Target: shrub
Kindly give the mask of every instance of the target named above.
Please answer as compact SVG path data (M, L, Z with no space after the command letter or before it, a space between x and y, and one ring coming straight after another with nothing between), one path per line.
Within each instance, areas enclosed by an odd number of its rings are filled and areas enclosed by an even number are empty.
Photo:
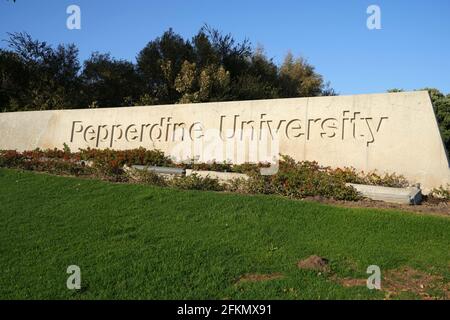
M297 199L313 196L320 196L342 200L356 200L361 198L357 191L353 188L346 185L344 179L331 175L327 168L322 168L315 162L298 162L287 156L282 156L279 165L279 170L275 175L267 176L262 176L258 171L250 172L248 180L240 179L235 179L228 184L227 189L231 191L256 194L275 194Z
M242 164L234 165L233 164L232 171L238 173L242 173L251 175L252 174L259 173L261 168L270 166L270 164L264 163L260 163L256 164L252 163L246 163Z
M218 163L214 161L213 162L203 163L184 163L179 166L188 169L209 171L226 172L245 173L247 174L252 173L259 172L260 168L269 166L269 164L262 163L254 164L256 163L233 164L225 162L221 163Z
M85 161L91 161L99 176L111 181L119 182L127 181L127 176L123 169L123 165L132 166L130 165L161 166L174 166L173 162L159 150L147 150L143 148L117 151L108 149L102 150L87 148L89 149L80 149L79 154L79 158Z
M227 172L231 172L232 170L233 165L227 162L219 163L212 161L213 162L205 163L186 163L181 165L182 167L186 169L199 170L210 171Z
M226 188L222 185L221 185L218 179L209 177L209 176L205 177L201 177L194 173L194 174L188 176L182 177L175 177L170 181L170 185L177 188L187 190L200 190L207 191L205 190L214 191L222 191Z
M251 193L248 191L247 184L247 180L242 178L235 178L228 181L227 182L224 186L225 190L230 192L245 193Z
M159 150L147 150L143 148L115 151L117 150L104 149L106 150L93 149L87 148L89 149L80 149L79 153L81 160L89 160L94 162L100 162L104 163L110 161L115 161L120 166L127 165L129 166L134 165L157 166L176 166L170 158L165 156L163 152Z
M119 161L114 159L98 159L94 161L93 167L96 171L97 175L101 178L103 178L109 181L118 182L122 182L126 181L126 177L125 172Z
M6 167L10 168L18 166L23 160L23 155L14 150L6 150L4 151L0 151L0 167Z
M335 176L339 179L344 181L347 183L365 184L370 185L375 185L389 187L406 187L409 185L407 180L401 175L398 175L394 173L390 174L385 174L382 176L374 172L365 173L363 172L358 172L353 168L346 167L344 168L339 168L335 169L327 168L327 170L330 174Z
M275 175L265 176L260 175L260 169L269 165L261 163L255 164L248 163L237 165L233 165L229 163L196 163L176 165L171 159L158 150L147 150L143 148L119 151L110 150L84 149L73 154L66 145L64 150L55 149L26 151L22 153L15 151L0 151L0 166L30 170L43 171L56 174L83 175L90 175L116 182L125 182L130 180L140 183L162 186L168 185L183 189L207 190L220 191L224 189L235 192L258 194L274 194L298 199L306 197L319 196L341 200L356 200L361 197L354 188L346 185L346 183L354 183L398 187L403 187L407 185L407 181L402 176L394 174L379 175L375 172L366 173L357 171L353 168L333 169L321 166L317 162L305 161L297 162L289 156L282 156L279 162L279 170ZM133 165L182 167L197 170L209 170L213 171L247 173L249 179L236 179L223 185L218 180L209 177L203 178L197 175L175 178L170 181L153 172L135 170L124 172L124 166L128 167ZM435 197L448 198L450 190L442 188L434 190ZM88 161L92 167L83 165Z
M243 182L243 190L246 190L247 193L256 194L274 194L274 187L272 183L273 176L265 176L261 175L257 172L254 172L249 174L249 179L248 179Z
M167 186L167 182L165 178L161 175L154 172L153 171L141 170L131 168L126 171L127 177L128 175L129 180L134 181L138 183L140 183L158 186Z
M0 151L0 167L16 168L33 171L40 171L62 175L73 175L77 176L80 175L91 174L90 169L83 166L79 163L69 160L67 160L68 156L55 150L42 151L37 149L33 151L28 151L21 153L13 150L7 151Z
M450 184L446 184L448 185L445 187L441 186L438 188L436 188L432 189L428 195L428 196L444 200L450 201Z
M86 167L80 164L64 161L40 161L35 163L34 171L42 171L54 174L61 175L72 175L77 176L86 175L90 175L93 173L91 168Z
M279 170L277 174L271 177L271 183L275 194L286 196L293 198L301 198L313 196L321 196L329 198L333 198L339 200L356 200L361 197L356 190L350 186L346 186L346 181L331 173L328 168L321 167L315 162L304 161L302 162L295 162L291 157L283 156L280 162Z

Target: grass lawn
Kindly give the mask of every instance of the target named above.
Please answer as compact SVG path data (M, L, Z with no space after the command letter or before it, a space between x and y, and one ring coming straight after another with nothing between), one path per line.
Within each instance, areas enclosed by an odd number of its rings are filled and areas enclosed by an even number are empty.
M333 279L340 278L367 278L366 269L369 265L379 265L382 272L407 267L441 277L444 284L450 281L450 218L383 210L342 208L304 201L296 201L270 196L252 196L207 192L185 191L139 185L115 184L99 181L54 176L12 170L0 169L0 299L22 298L29 299L45 298L64 299L229 299L379 299L385 297L386 291L368 290L365 286L345 287ZM314 254L329 258L331 273L322 273L298 268L296 262ZM82 290L73 291L66 289L67 267L74 264L81 268ZM281 278L264 281L236 282L243 274L282 274ZM402 293L397 298L415 298L420 296L413 293ZM432 295L443 298L443 293L434 288Z

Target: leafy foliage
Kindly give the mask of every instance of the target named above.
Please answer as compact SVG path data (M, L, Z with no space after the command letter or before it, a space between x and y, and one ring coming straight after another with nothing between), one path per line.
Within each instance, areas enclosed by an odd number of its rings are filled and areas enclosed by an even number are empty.
M274 194L299 199L314 196L319 196L341 200L357 200L361 198L357 191L353 188L346 185L346 181L340 176L336 175L328 168L321 167L315 162L307 162L309 161L298 162L287 156L283 156L279 164L279 170L275 175L267 176L263 176L255 172L250 174L250 178L247 180L233 181L230 186L232 191L257 194Z
M127 177L129 181L135 182L143 184L158 186L166 186L168 185L167 180L165 177L152 171L133 169L135 168L127 168L129 169L125 170Z
M239 100L326 95L335 94L306 60L288 55L284 63L280 66L275 65L271 59L267 58L262 47L253 48L247 39L241 42L236 41L230 34L224 34L206 25L191 39L185 39L170 29L149 43L138 53L136 63L113 58L110 54L95 52L81 64L79 60L77 47L73 44L59 45L55 48L45 42L33 39L28 33L9 33L9 50L0 49L0 111L43 110L73 108L95 108L127 106Z
M283 156L279 163L279 170L275 175L267 176L260 175L260 169L269 165L262 163L246 163L238 165L234 165L227 163L190 163L176 164L160 150L147 150L143 148L122 151L108 150L86 149L73 153L66 145L63 150L54 149L26 151L21 153L13 150L7 151L0 151L0 167L13 168L54 173L64 175L80 175L93 177L115 182L134 182L160 186L169 186L181 189L206 190L221 191L225 190L234 192L258 194L272 194L299 199L318 196L340 200L357 200L361 197L352 187L345 185L351 182L396 187L406 186L407 182L403 177L395 174L388 174L381 176L374 172L357 172L354 168L333 169L321 166L315 162L304 161L298 162L287 156ZM187 169L226 172L246 173L249 179L240 178L224 183L215 178L203 177L196 175L173 177L169 178L155 173L129 168L133 165L180 167Z
M433 103L434 108L437 119L441 133L442 138L447 150L450 150L450 94L445 95L436 89L426 89L430 94L431 99Z
M0 98L2 111L33 110L63 109L72 107L77 105L81 87L81 83L79 75L80 65L78 58L78 50L75 45L61 45L53 48L45 42L34 40L27 33L12 33L8 42L12 51L0 50L0 71L1 79Z
M129 165L128 166L134 165L157 166L174 166L174 165L170 158L164 155L164 153L159 150L147 150L143 148L124 150L116 150L104 149L106 150L92 149L82 149L77 153L73 154L73 156L78 157L83 160L90 161L95 163L116 161L119 166Z
M450 183L449 185L448 183L446 187L440 186L439 188L435 188L430 191L429 196L439 199L450 201Z
M209 177L209 176L205 177L201 177L196 174L194 174L184 177L176 177L171 180L170 185L177 188L186 190L219 191L224 191L224 186L219 183L218 179Z
M84 67L81 75L81 79L83 83L83 88L82 103L85 105L91 105L95 102L98 107L116 107L132 105L138 101L140 89L140 79L136 72L134 65L127 61L114 59L108 54L101 54L97 52L92 54L90 58L84 62Z
M305 59L301 58L295 59L291 53L288 53L283 64L280 69L280 80L282 85L281 96L284 97L292 97L297 96L304 97L321 95L325 91L322 77L315 73L313 66L309 65ZM329 96L333 94L333 92L329 92Z

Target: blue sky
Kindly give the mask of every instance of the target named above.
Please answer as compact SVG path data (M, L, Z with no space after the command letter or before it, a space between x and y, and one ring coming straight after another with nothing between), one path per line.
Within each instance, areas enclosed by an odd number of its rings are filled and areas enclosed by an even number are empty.
M19 0L15 3L5 0L0 0L0 39L7 39L7 32L26 31L36 38L53 44L64 43L74 43L80 48L80 59L86 59L92 51L109 52L115 57L134 61L137 54L147 43L171 27L184 37L192 37L205 22L223 32L232 33L239 41L247 37L255 46L262 43L268 56L278 63L289 50L308 59L339 94L353 94L383 92L390 88L403 88L409 90L425 87L435 87L446 93L450 93L450 0L371 0L308 0L220 0L127 0L114 1L98 0ZM67 30L66 25L66 9L71 3L81 7L81 30ZM382 30L369 30L366 26L367 15L366 10L371 3L380 6ZM6 43L2 41L0 47L5 47Z

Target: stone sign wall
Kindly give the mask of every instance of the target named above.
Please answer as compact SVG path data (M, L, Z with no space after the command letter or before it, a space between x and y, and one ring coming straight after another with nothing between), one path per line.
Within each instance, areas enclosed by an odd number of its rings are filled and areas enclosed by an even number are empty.
M37 148L62 148L65 142L72 150L89 147L93 148L128 149L143 147L149 149L160 149L178 161L193 159L200 161L229 161L235 163L265 161L276 161L277 154L287 154L298 160L315 160L321 164L336 167L352 166L360 170L386 172L402 174L412 182L421 184L425 190L450 183L449 165L428 93L422 92L266 100L179 105L115 108L5 113L0 114L0 149L31 150Z

